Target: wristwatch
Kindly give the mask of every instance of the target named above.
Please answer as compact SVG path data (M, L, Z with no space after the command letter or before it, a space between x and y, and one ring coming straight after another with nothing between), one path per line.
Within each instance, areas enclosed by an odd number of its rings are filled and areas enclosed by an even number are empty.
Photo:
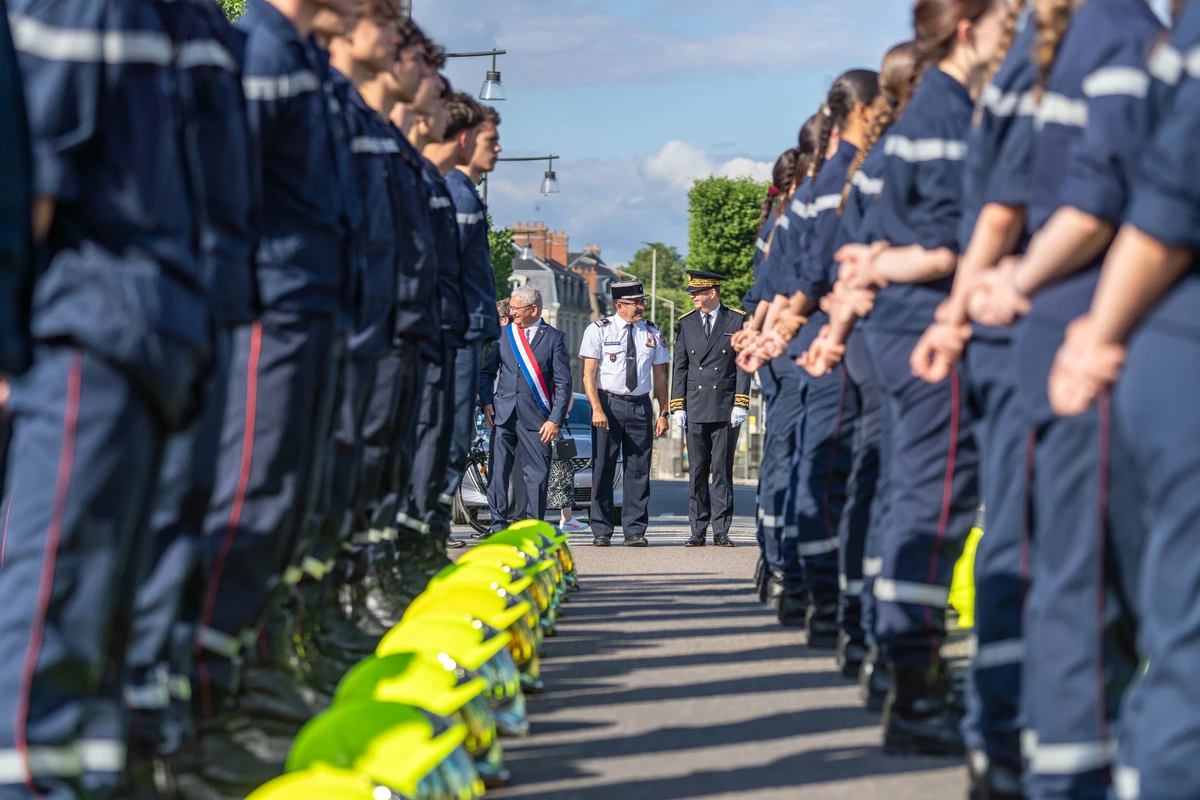
M659 416L662 418L670 418L671 414L669 411L664 410L660 412Z

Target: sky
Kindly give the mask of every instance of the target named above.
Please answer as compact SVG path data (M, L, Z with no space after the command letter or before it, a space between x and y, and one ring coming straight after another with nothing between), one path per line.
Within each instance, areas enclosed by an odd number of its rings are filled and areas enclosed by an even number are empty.
M799 127L816 109L835 75L853 67L877 68L885 50L909 37L910 5L900 0L435 0L412 0L414 18L452 53L506 48L498 63L508 100L495 104L502 116L501 133L505 156L561 156L555 167L563 192L545 197L539 193L545 163L502 163L489 181L489 206L498 226L538 220L568 233L573 251L595 243L608 264L625 264L644 241L661 241L687 252L687 191L694 179L713 174L768 179L776 156L794 144ZM478 94L489 59L451 59L445 71L458 89Z

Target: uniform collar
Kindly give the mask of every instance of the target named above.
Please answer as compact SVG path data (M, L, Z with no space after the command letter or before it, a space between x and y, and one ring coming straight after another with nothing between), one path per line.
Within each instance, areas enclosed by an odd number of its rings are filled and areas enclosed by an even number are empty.
M301 44L304 43L293 23L275 7L265 0L247 0L246 11L243 17L245 29L252 29L256 27L264 27L280 39Z
M703 316L707 313L711 315L714 320L719 314L723 307L723 304L719 302L717 307L711 312L706 312L701 309L696 309L701 315L701 319L703 319Z
M622 330L628 326L632 326L636 328L640 324L644 325L645 321L644 319L639 323L631 323L626 321L617 314L611 318L617 329Z

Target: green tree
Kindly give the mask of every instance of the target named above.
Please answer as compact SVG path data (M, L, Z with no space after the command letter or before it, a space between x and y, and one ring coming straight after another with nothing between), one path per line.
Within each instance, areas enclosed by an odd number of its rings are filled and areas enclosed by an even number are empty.
M692 269L716 272L725 276L726 280L722 287L722 301L734 308L741 308L741 298L753 282L753 260L762 201L768 186L748 178L733 179L715 176L696 181L689 192L689 246L688 263Z
M513 242L512 230L495 228L490 213L488 219L489 231L488 235L491 263L496 283L496 295L498 300L506 299L510 296L509 281L512 274L512 264L514 257L512 246Z
M656 243L637 251L624 271L643 281L645 292L649 295L654 284L654 247L657 247L657 295L660 300L666 300L675 305L675 321L693 308L686 290L686 264L676 248L662 243ZM670 306L660 302L657 306L657 324L666 335L669 343L673 347L675 333L671 325ZM654 307L652 300L647 297L646 318L651 320Z
M231 22L235 21L245 12L246 0L218 0L218 3L227 17Z

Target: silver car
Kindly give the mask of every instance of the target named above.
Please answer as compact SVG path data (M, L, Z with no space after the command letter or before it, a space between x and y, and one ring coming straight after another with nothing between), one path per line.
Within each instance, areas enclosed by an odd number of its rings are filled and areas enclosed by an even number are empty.
M481 532L486 531L491 521L486 497L489 463L490 432L481 413L477 417L477 436L472 446L466 473L456 495L453 520L455 524L468 525ZM567 419L566 430L576 444L577 455L573 462L574 470L574 510L586 510L590 508L593 491L591 420L591 404L585 394L574 393L574 402ZM614 479L614 504L619 511L623 503L623 469L619 462ZM514 490L510 482L510 499L514 498Z

